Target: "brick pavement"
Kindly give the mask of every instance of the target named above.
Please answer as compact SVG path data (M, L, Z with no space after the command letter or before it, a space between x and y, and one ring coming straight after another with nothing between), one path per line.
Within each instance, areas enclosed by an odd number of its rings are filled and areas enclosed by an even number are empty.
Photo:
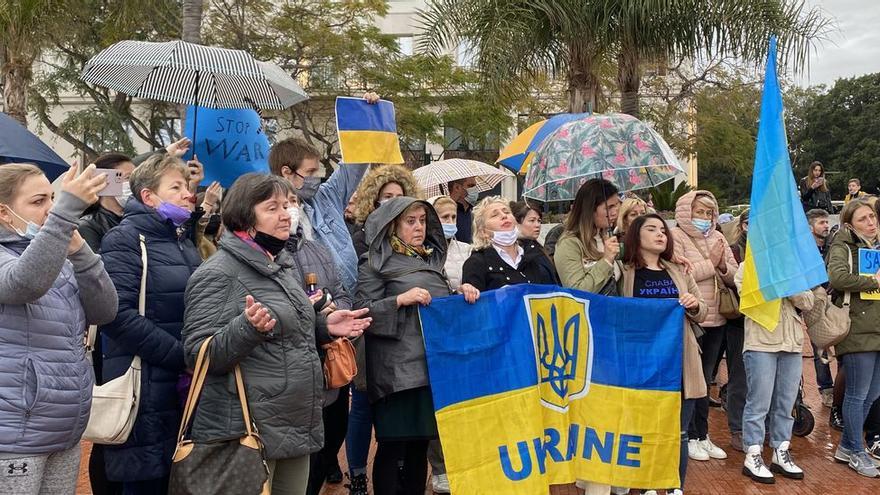
M726 461L690 462L686 487L687 495L768 495L772 494L849 495L864 495L880 493L880 479L872 480L858 476L847 467L832 461L833 452L841 434L828 426L829 409L822 406L815 384L815 374L811 359L804 357L804 368L806 400L816 418L816 429L806 438L793 438L792 447L796 462L805 470L805 479L800 481L777 478L776 485L761 485L753 482L742 475L741 470L744 455L729 448L729 440L724 413L714 407L710 414L710 434L714 442L726 450L730 456ZM85 444L78 494L91 493L88 487L86 464L88 448ZM567 485L552 487L550 495L577 495L576 487ZM321 495L348 495L348 491L341 485L326 485ZM771 454L765 449L765 461L769 462ZM723 367L718 382L725 381ZM344 448L340 460L344 467ZM430 495L431 491L426 489L426 495Z

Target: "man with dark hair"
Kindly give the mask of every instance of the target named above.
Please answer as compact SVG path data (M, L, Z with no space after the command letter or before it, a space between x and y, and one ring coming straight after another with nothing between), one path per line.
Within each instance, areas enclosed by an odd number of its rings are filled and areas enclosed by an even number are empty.
M458 241L470 244L472 241L472 227L473 221L472 210L478 199L478 192L476 186L476 178L470 177L450 182L447 185L448 194L457 204L457 231L455 236Z
M318 176L320 155L316 149L302 139L290 138L275 144L271 149L268 160L271 173L285 178L291 185L302 205L304 229L311 229L315 240L319 241L329 248L344 286L350 294L354 294L357 280L357 257L343 213L370 164L339 164L329 178L322 184ZM371 103L377 103L380 97L374 93L367 93L364 98Z
M82 217L78 229L85 241L95 253L100 253L101 241L106 233L121 222L123 213L123 207L130 197L131 193L128 180L135 167L130 157L119 153L107 153L100 156L93 162L98 169L114 169L122 172L123 186L122 195L117 197L111 196L101 196L98 203Z
M823 405L827 407L832 407L833 403L833 394L834 384L830 366L827 361L822 359L824 353L812 343L814 367L817 379L817 383L822 400ZM811 209L806 214L811 230L813 236L820 254L824 257L828 247L828 239L830 231L829 213L822 209Z

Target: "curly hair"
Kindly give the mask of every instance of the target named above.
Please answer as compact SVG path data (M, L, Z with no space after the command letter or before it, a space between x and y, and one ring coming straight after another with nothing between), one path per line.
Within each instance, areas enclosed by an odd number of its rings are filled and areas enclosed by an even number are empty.
M376 209L380 192L387 183L397 183L403 190L404 196L420 199L424 197L423 189L418 184L411 171L402 165L384 165L370 170L364 178L358 188L354 207L355 221L359 224L364 224L369 214Z

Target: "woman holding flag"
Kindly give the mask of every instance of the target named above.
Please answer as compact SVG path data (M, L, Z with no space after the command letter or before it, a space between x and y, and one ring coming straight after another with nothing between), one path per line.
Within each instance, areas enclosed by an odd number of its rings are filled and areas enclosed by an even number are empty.
M835 303L839 304L846 293L854 293L850 299L850 331L846 338L834 347L844 367L846 378L846 387L843 405L844 429L840 443L834 456L836 461L848 463L851 468L861 475L874 478L880 476L877 468L865 450L862 439L864 423L871 406L880 396L880 329L877 324L880 319L880 300L870 299L859 294L880 289L880 272L869 276L860 276L859 263L859 249L877 249L880 244L877 216L873 207L866 200L856 199L847 204L842 211L840 220L842 227L835 237L828 254L828 274L831 287L837 292Z
M618 287L621 296L643 298L677 298L686 311L683 347L682 380L681 435L679 474L680 486L666 493L680 495L686 476L688 456L688 428L698 399L706 397L707 390L702 371L699 346L693 326L690 322L701 323L707 315L707 306L693 277L686 271L685 267L674 262L674 243L664 220L656 213L635 218L628 228L624 244L629 247L624 255L623 273Z
M365 336L367 389L373 413L375 432L378 445L373 468L373 485L376 495L420 495L424 493L427 473L427 453L429 441L438 437L418 307L430 304L432 298L450 296L448 281L443 271L448 246L439 217L429 203L409 197L397 197L385 202L367 218L365 228L366 241L370 249L360 264L355 308L369 308L374 322ZM469 303L479 299L479 291L465 282L460 289ZM402 478L398 467L402 461Z

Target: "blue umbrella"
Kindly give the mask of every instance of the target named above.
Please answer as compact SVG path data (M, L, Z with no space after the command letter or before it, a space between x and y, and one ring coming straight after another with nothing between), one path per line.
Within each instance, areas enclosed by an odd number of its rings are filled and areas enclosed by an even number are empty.
M36 136L7 114L0 112L0 164L7 163L33 163L41 168L51 182L69 169L70 165Z

